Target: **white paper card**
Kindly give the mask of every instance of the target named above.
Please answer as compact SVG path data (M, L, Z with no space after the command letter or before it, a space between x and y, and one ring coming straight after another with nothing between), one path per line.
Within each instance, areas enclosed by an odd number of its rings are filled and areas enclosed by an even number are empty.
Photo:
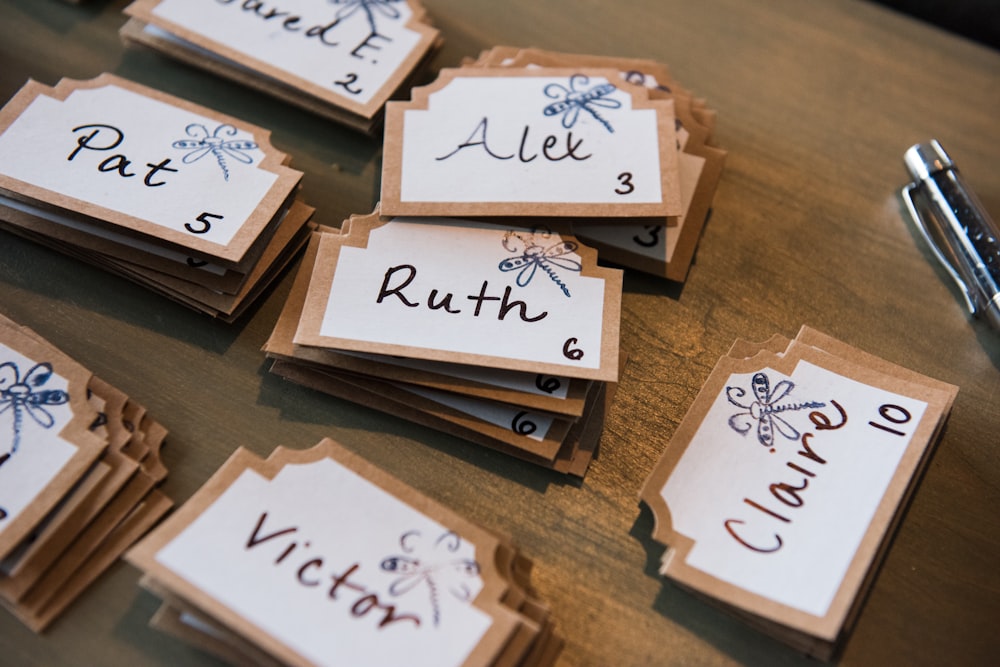
M695 542L685 562L695 569L792 608L820 617L825 615L891 481L928 404L862 383L802 360L789 378L768 368L755 373L732 374L660 493L671 511L672 528Z
M46 360L32 360L0 343L0 460L0 536L55 478L78 450L77 446L60 438L60 432L73 418L67 380L53 372L52 367Z
M320 665L370 666L400 664L433 666L460 665L492 624L489 616L470 604L482 587L474 546L330 458L312 463L287 465L270 481L255 471L245 470L203 513L155 555L157 561L298 654Z
M278 195L276 204L265 205L265 199L272 198L280 175L262 167L266 147L258 143L267 139L236 127L226 119L206 117L186 103L179 106L108 81L101 85L73 89L64 99L38 93L6 127L0 126L0 185L26 196L71 207L82 214L184 247L215 248L211 253L237 262L276 213L287 193Z
M391 215L657 217L680 215L681 209L677 178L676 141L672 101L650 100L646 90L622 81L614 72L534 69L515 70L470 68L466 70L445 70L431 86L414 90L412 103L393 102L387 106L385 159L383 169L382 210Z
M311 345L595 379L617 378L617 328L620 291L620 273L602 269L586 276L579 244L551 232L459 221L397 218L372 229L364 246L348 245L334 234L323 237L304 309L306 313L321 313L319 318L304 317L295 336L296 344Z
M151 12L156 18L182 28L202 47L216 43L231 51L234 61L248 60L277 78L303 81L324 91L347 104L367 105L377 96L386 97L390 91L383 90L423 41L421 33L410 27L415 15L408 1L394 0L378 2L295 0L282 0L278 3L244 2L240 0L161 0Z

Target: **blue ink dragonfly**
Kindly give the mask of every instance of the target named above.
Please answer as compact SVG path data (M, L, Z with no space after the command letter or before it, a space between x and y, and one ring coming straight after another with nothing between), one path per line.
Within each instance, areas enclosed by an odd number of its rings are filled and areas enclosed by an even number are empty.
M476 593L469 585L470 580L478 577L480 570L478 563L472 559L454 556L463 544L461 538L453 531L446 531L430 544L424 544L422 532L415 530L404 533L400 538L400 546L405 555L390 556L382 560L380 567L384 571L401 575L391 583L388 590L394 596L405 595L423 583L428 586L434 626L440 623L440 606L439 587L444 586L452 596L464 602L470 601Z
M586 111L605 127L611 133L615 132L611 124L600 115L595 107L601 107L607 109L616 109L622 106L618 100L606 98L617 89L615 85L608 83L598 84L592 87L586 88L589 84L589 77L582 74L575 74L570 77L568 87L558 83L547 84L543 90L546 97L557 100L543 109L544 116L562 115L561 122L564 128L572 128L576 123L581 111Z
M253 157L245 152L258 149L257 143L251 140L236 138L237 129L229 124L220 124L212 133L201 123L191 123L185 129L185 133L191 138L178 140L172 143L172 148L189 151L181 161L186 164L194 163L208 155L215 157L224 175L225 180L229 180L230 174L226 161L227 156L245 164L253 164Z
M499 270L505 272L520 271L516 277L516 284L521 287L527 286L539 268L553 280L567 297L571 296L569 289L556 273L553 266L572 271L579 272L583 269L580 261L564 256L577 251L578 243L561 240L547 247L535 242L533 234L523 234L510 229L504 236L502 243L505 249L511 252L521 253L518 257L503 259L498 266ZM547 238L549 234L545 233L543 237ZM520 244L514 243L515 238Z
M798 430L782 417L781 413L825 406L823 402L811 402L778 404L795 389L795 384L789 380L781 380L771 387L771 381L763 371L752 375L751 387L755 400L743 402L748 392L740 386L726 386L726 396L729 403L747 411L733 414L728 421L730 427L744 436L753 429L753 425L756 421L756 438L760 444L770 448L774 446L775 430L789 440L797 440L800 436Z
M335 25L345 19L349 18L360 11L364 12L369 26L369 35L351 52L352 56L360 58L358 52L363 46L378 49L372 42L373 38L378 37L391 42L392 39L378 32L376 13L391 20L398 20L403 15L396 6L406 1L404 0L329 0L335 5L340 7L335 16Z
M0 465L7 461L19 448L23 431L25 414L29 415L35 423L46 429L51 428L55 423L55 417L45 408L68 403L69 399L67 392L57 389L41 389L53 375L52 365L47 362L37 363L22 376L18 367L15 363L8 361L0 364L0 414L11 413L14 433L9 451L0 456Z

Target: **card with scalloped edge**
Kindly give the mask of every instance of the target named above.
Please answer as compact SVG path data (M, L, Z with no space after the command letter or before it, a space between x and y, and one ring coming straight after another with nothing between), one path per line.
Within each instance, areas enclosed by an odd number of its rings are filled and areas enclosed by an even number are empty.
M123 10L131 19L120 29L123 40L130 45L144 47L227 78L327 118L371 134L380 127L386 101L407 89L442 43L439 31L431 25L425 9L417 0L385 2L286 0L274 3L218 2L205 3L199 0L137 0Z
M0 558L8 556L87 472L103 453L107 442L89 428L99 414L88 401L87 388L91 373L73 359L20 330L4 326L0 331L0 409L0 444Z
M0 110L0 221L11 231L120 274L190 306L225 319L235 318L302 246L310 230L311 208L295 200L302 174L288 167L289 156L272 148L267 130L106 73L90 81L61 80L53 89L31 80Z
M388 381L454 393L523 407L537 411L574 418L582 416L592 381L536 373L411 358L297 345L293 341L303 310L321 234L348 232L355 215L339 230L323 227L314 235L304 254L302 266L285 301L282 311L271 335L262 348L270 358L340 373L381 378Z
M680 587L706 598L758 629L813 657L831 660L847 638L899 522L952 406L958 388L867 354L805 326L793 341L778 336L758 345L739 340L713 370L639 494L656 518L654 539L667 546L660 572Z
M165 601L164 613L174 619L157 621L218 656L236 662L255 653L287 665L459 665L540 664L538 656L557 654L560 641L552 632L547 612L524 584L525 568L510 543L429 499L327 438L308 450L277 449L265 460L241 447L190 500L128 553L127 560L144 572L143 585ZM274 606L275 595L285 602Z
M596 253L569 236L549 229L427 218L383 218L376 214L352 218L341 234L321 233L302 314L293 342L298 345L387 355L594 380L617 381L622 272L596 266Z
M280 344L286 342L291 347L291 338L280 331L282 320L275 327L276 335L269 340L264 349L271 357L291 359L341 373L381 378L389 381L519 406L532 410L574 419L582 416L592 382L588 381L549 375L429 361L362 353L351 353L301 346L290 348Z
M120 391L91 374L30 330L0 315L0 408L0 421L12 429L0 467L0 547L0 603L35 632L41 632L59 617L122 553L169 510L171 501L156 489L168 473L158 454L167 431Z
M650 97L648 89L623 81L614 70L595 68L461 68L442 70L433 84L413 89L410 102L391 102L387 105L381 200L382 213L395 216L504 217L589 217L605 219L662 219L682 213L678 175L673 101Z

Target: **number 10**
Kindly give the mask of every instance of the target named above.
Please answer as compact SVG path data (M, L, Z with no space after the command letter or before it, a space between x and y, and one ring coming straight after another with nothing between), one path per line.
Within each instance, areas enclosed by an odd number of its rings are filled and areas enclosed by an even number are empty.
M879 407L879 415L886 421L896 425L908 423L912 419L912 415L904 408L900 406L892 404L886 404ZM900 436L906 436L904 432L891 427L885 424L869 421L869 425L892 434Z

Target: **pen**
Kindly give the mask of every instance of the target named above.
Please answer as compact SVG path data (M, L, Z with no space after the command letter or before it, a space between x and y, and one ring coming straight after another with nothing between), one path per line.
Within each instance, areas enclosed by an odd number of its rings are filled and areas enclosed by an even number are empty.
M935 256L959 286L971 314L984 319L995 329L1000 331L1000 231L963 178L951 158L936 140L911 146L904 154L904 162L913 182L903 187L901 195L911 217Z

